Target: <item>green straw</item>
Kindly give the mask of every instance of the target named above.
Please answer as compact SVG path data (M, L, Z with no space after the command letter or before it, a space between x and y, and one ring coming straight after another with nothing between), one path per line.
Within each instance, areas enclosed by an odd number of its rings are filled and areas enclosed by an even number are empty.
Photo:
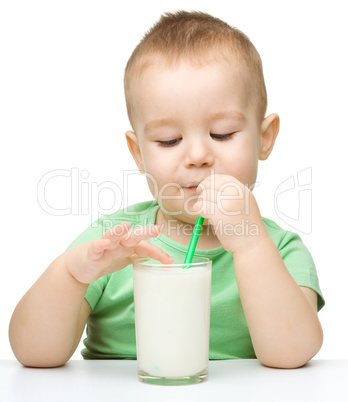
M196 222L190 242L184 262L184 264L190 264L192 261L195 251L199 236L203 226L204 218L202 217L198 217ZM184 265L183 269L191 268L190 267L190 265Z

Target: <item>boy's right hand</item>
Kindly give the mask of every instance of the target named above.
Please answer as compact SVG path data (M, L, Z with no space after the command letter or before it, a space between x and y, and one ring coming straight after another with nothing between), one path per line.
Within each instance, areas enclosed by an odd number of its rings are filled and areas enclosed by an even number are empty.
M110 229L99 239L91 241L68 250L65 254L65 264L68 271L77 281L86 284L92 283L101 277L120 270L130 264L137 258L148 257L159 261L166 264L172 263L173 259L158 247L146 241L149 238L158 236L160 232L160 226L144 227L137 227L131 230L128 221L123 223Z

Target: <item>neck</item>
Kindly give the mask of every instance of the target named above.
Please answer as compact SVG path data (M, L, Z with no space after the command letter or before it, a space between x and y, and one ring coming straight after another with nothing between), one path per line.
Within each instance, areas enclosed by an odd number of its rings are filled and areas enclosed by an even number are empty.
M161 226L161 233L165 235L175 241L185 246L189 245L191 238L193 232L194 224L184 222L180 220L175 217L165 215L159 208L156 218L155 224ZM197 245L197 249L203 249L203 250L216 248L221 245L212 228L209 224L203 226Z

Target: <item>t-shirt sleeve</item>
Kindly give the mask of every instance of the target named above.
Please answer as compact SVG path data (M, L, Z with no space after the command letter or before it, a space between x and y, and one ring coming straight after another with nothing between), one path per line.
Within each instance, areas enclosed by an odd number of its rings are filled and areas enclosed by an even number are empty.
M85 298L93 310L95 308L103 293L108 281L107 276L103 276L96 281L92 283L89 285L85 294Z
M316 268L311 254L298 235L289 231L285 233L278 245L278 249L283 260L288 270L299 286L307 287L312 289L318 294L318 305L317 307L318 311L326 304L320 288Z

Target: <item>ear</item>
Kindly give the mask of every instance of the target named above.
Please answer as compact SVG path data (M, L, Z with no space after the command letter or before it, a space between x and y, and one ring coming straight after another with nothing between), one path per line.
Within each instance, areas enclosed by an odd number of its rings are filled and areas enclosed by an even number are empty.
M262 134L260 151L259 158L261 160L266 160L270 155L275 143L276 139L278 135L280 122L279 116L276 114L271 114L262 121L261 126L261 132Z
M139 144L138 139L135 133L131 131L127 131L125 135L126 137L128 148L140 172L141 173L145 173L142 157Z

